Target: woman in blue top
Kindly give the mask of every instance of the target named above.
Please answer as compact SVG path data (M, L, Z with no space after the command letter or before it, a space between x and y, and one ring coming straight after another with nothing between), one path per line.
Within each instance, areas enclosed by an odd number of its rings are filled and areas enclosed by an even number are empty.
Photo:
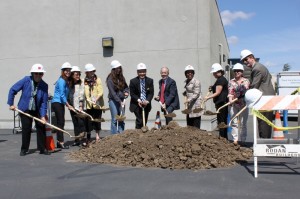
M63 106L67 106L70 110L72 108L69 104L67 100L67 99L69 92L69 85L68 80L71 74L71 71L72 67L70 63L67 62L62 65L61 70L61 75L55 84L54 95L52 101L51 100L52 106L52 110L55 114L57 125L58 128L64 129L65 121L65 107ZM57 148L66 149L70 148L64 144L64 137L62 132L58 131L57 134Z
M10 110L15 110L14 99L16 94L20 91L22 91L22 93L18 104L18 108L22 111L31 115L39 118L46 123L45 117L47 113L48 87L48 84L42 80L43 74L46 72L41 64L34 64L30 70L31 76L27 76L20 80L11 87L9 91L7 104L10 106ZM20 156L24 156L28 153L29 149L30 142L32 129L32 125L33 119L29 117L24 115L20 115L21 119L22 127L22 144L21 149ZM37 138L37 147L41 154L50 155L50 153L45 149L46 139L45 129L45 125L39 122L36 122Z

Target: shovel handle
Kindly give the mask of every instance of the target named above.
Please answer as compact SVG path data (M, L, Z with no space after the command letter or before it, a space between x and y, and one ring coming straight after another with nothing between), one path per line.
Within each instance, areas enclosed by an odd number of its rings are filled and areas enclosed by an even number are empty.
M242 113L247 107L248 106L244 106L235 116L231 119L228 125L229 127L231 125L232 121Z
M94 120L94 118L89 114L76 108L75 109L75 110L86 115L92 119L90 120Z
M227 103L220 107L217 111L218 114L220 110L227 106L231 104L231 102L227 102L229 103ZM232 102L234 102L238 100L238 98L235 98Z
M73 136L68 132L53 125L49 123L45 122L42 120L31 115L20 110L16 108L15 109L15 110L22 114L34 119L35 120L40 122L50 127L62 132L67 134L71 137L75 137Z
M143 128L145 125L145 114L144 107L142 107L142 114L143 124Z

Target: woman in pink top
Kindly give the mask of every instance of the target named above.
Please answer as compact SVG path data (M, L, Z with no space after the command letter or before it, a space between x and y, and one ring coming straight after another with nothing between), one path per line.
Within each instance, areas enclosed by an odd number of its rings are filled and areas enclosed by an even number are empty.
M243 65L239 63L238 63L233 66L234 78L230 80L228 87L228 98L230 103L231 101L231 106L230 104L229 109L230 117L232 118L246 105L244 100L246 91L248 90L250 85L250 81L247 79L243 77L243 73L244 69ZM247 124L248 114L249 112L247 107L240 115L240 116L234 119L231 124L232 124L232 131L231 133L234 144L238 144L239 140L241 145L244 145L246 140L247 134ZM238 100L233 102L237 97ZM240 123L240 128L239 126Z

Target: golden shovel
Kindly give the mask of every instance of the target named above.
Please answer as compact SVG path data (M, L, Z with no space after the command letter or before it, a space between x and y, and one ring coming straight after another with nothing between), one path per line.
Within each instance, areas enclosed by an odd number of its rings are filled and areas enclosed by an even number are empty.
M68 132L53 125L49 123L45 122L42 120L31 115L20 110L16 108L15 109L16 111L35 120L40 122L52 128L64 133L69 135L72 138L83 138L84 136L84 132L80 133L78 136L74 136L72 135Z
M90 118L91 121L94 122L99 122L97 123L105 122L104 118L99 118L101 119L95 118L95 119L89 114L85 112L78 109L74 109L77 111L85 115Z
M236 98L231 102L229 102L225 104L219 108L218 107L217 112L213 112L208 110L209 111L205 111L204 115L216 115L221 112L219 111L224 108L234 102L238 100L238 98Z
M145 121L145 114L144 107L142 107L142 112L143 126L141 129L142 129L142 133L143 131L144 133L148 131L150 129L146 126Z
M200 108L195 108L193 111L193 113L198 113L204 110L205 110L205 106L204 105L206 101L203 99L201 103ZM208 97L210 93L210 90L206 95L205 97Z
M101 106L92 102L91 100L86 100L91 103L93 104L91 105L94 105L98 107L98 109L105 111L110 110L110 108L103 106Z
M122 108L120 114L121 115L115 115L116 120L119 122L124 121L126 118L125 114L124 116L123 113L125 105L120 108ZM123 103L124 105L126 100L124 98Z
M218 128L229 128L227 127L231 126L232 121L242 113L247 107L248 106L244 106L230 121L228 125L227 125L223 122L218 125Z
M165 109L167 108L163 108L163 105L161 101L159 101L159 103L161 107L165 112L167 114L163 115L166 117L170 117L171 118L176 117L176 114L174 113L167 113L169 112Z
M185 109L181 111L183 114L188 114L192 112L189 108L188 110L188 105L187 96L185 96Z

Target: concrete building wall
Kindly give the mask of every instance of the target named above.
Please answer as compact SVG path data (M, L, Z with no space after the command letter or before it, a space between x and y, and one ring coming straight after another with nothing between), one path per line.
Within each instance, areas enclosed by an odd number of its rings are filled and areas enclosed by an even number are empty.
M44 65L47 71L43 78L49 85L49 93L53 93L54 83L60 75L60 66L68 60L72 65L79 65L83 71L85 63L93 63L97 69L96 74L101 78L104 85L105 99L107 107L107 91L105 80L110 71L110 62L115 59L119 60L123 65L124 73L128 83L130 79L136 76L136 65L141 62L145 63L148 68L148 76L155 80L155 94L158 94L158 81L160 77L159 71L162 66L168 66L170 70L170 76L176 80L180 95L181 107L184 108L182 93L184 89L184 67L190 64L196 68L196 77L201 79L203 94L206 94L208 86L214 82L213 76L209 73L212 63L219 62L219 44L223 44L223 52L228 57L229 51L219 13L216 1L198 0L191 0L187 1L175 0L152 1L144 0L31 0L24 1L19 0L1 0L0 5L0 23L3 31L0 32L0 64L2 71L0 75L3 82L0 86L2 93L0 102L3 106L0 115L0 128L13 128L13 115L6 104L8 90L13 84L24 76L29 74L29 70L34 63L40 63ZM101 43L102 37L114 37L114 48L111 56L107 56L107 51L103 50ZM202 129L212 129L212 117L203 117ZM126 128L133 127L134 114L129 112L128 107L126 111L127 121ZM158 103L153 101L153 109L148 119L153 120L159 107ZM66 128L72 128L68 111L65 112L67 121ZM178 121L184 121L185 117L180 111L176 111ZM105 119L110 120L110 111L103 115ZM103 124L103 129L109 129L109 121ZM153 122L149 121L148 126L152 128ZM15 100L16 105L18 100L18 95Z

